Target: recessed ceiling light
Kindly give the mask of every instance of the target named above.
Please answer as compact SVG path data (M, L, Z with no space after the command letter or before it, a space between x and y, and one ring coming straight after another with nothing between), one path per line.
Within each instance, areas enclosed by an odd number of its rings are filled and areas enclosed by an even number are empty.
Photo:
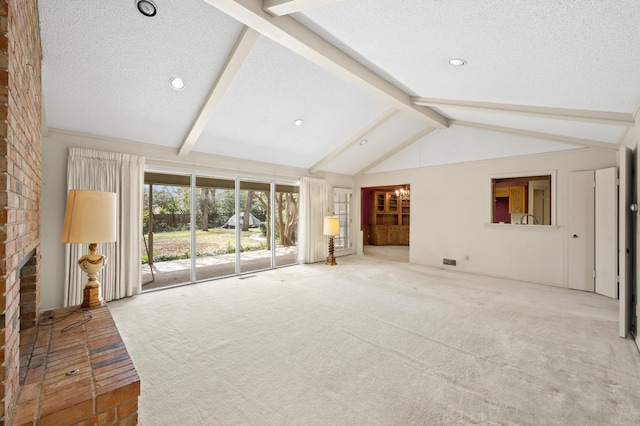
M185 87L185 83L184 82L181 78L177 77L174 77L169 80L169 82L170 86L174 89L177 90L181 90Z
M360 145L364 145L368 143L368 140L364 139L365 140L361 140L359 143Z
M467 63L466 60L458 58L454 58L449 60L449 64L456 66L462 66L466 64Z
M294 125L297 126L299 126L303 124L304 122L304 120L302 119L297 119L294 121Z
M148 17L152 17L156 15L157 11L155 4L150 0L135 0L136 7L141 14Z

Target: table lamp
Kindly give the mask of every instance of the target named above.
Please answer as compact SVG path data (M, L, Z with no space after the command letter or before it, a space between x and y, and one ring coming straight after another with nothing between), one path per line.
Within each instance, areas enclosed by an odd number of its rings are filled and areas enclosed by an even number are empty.
M326 216L324 219L324 224L323 231L324 235L329 237L329 256L327 257L326 264L332 266L337 265L335 256L334 255L334 237L340 234L339 218L336 216Z
M84 190L69 190L61 241L65 243L89 243L89 253L81 257L78 262L80 269L88 275L88 280L84 288L84 294L82 308L94 308L103 304L98 292L100 284L96 278L98 273L107 264L107 258L103 255L96 252L97 243L116 241L116 193Z

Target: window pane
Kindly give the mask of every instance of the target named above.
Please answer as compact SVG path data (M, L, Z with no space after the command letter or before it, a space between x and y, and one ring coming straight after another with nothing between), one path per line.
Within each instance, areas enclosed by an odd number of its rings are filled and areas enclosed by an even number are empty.
M236 258L235 254L236 246L236 235L233 220L235 212L235 180L217 179L197 176L196 181L196 231L195 235L196 241L196 280L201 280L235 274Z
M243 273L272 267L271 250L271 216L270 183L264 182L240 181L240 210L237 214L241 235L240 243L241 247L240 270Z
M163 180L145 176L143 224L142 289L147 290L158 287L175 285L190 282L190 201L191 193L189 184L190 176L163 174Z
M295 186L277 184L275 196L275 217L276 239L276 266L280 266L289 265L297 263L297 238L298 216L298 203L299 187Z
M343 190L334 190L334 214L339 217L340 227L340 235L335 237L334 240L335 249L346 249L350 248L349 233L350 235L350 200L351 192Z

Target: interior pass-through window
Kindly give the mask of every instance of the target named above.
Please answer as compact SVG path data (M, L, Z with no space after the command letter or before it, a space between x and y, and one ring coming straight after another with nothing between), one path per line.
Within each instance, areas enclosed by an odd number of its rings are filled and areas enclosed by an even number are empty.
M497 178L492 179L492 191L493 205L492 223L531 225L552 225L552 175L540 175L532 176Z

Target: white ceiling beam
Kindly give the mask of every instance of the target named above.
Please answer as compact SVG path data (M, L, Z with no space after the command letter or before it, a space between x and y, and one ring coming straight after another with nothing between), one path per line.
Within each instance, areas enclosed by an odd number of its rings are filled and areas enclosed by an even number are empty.
M308 170L311 174L315 173L322 167L340 155L352 146L359 143L372 131L381 125L398 112L395 108L389 108L350 138L315 164Z
M263 0L204 0L210 4L231 17L248 26L319 66L345 79L349 82L374 95L401 111L422 120L428 124L437 128L444 128L448 126L447 118L430 108L413 104L409 95L402 90L373 72L289 16L274 17L262 9Z
M633 127L635 123L634 117L631 113L626 113L586 110L535 106L468 101L464 101L418 97L412 97L412 102L417 105L433 107L452 108L486 112L516 115L559 120L585 122L589 123L611 125L629 127Z
M378 165L390 158L394 155L416 142L436 129L432 127L427 127L409 138L396 147L365 167L356 174L360 175L364 174Z
M618 150L618 144L586 139L548 133L519 129L488 124L456 120L452 120L450 125L456 125L506 133L529 137L545 139L574 145L609 150Z
M241 33L216 80L213 85L194 122L188 132L178 152L179 156L184 156L188 155L206 127L214 112L220 103L224 95L243 64L259 36L259 33L249 27L245 27Z
M335 3L340 2L345 0L263 0L263 9L274 16L282 16L300 12L304 10L325 6Z

